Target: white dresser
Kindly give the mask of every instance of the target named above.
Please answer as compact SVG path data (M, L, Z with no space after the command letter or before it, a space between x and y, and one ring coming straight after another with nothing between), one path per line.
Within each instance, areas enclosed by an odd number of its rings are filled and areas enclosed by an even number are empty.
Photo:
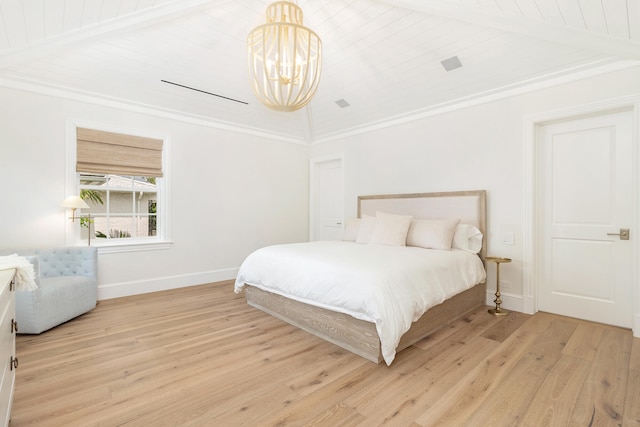
M9 270L0 270L0 426L5 426L9 423L13 398L13 394L15 379L15 374L18 363L15 351L15 339L18 325L15 319L15 286L13 279L15 270L11 269Z

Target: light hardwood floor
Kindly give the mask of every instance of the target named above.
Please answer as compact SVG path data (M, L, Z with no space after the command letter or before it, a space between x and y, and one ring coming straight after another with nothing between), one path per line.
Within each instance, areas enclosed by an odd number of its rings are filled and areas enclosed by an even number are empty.
M640 425L640 339L632 337L631 331L543 313L530 316L512 312L508 317L493 317L484 307L400 353L391 367L376 365L246 305L243 295L234 295L232 283L226 282L100 302L96 310L38 336L20 335L17 340L18 369L11 426L300 426L304 425L327 426L633 426Z

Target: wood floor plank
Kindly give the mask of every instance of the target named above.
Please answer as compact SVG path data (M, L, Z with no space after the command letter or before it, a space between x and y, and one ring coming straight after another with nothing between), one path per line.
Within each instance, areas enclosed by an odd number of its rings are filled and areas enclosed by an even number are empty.
M550 314L491 316L484 306L399 353L392 366L370 362L247 305L243 296L234 294L232 281L103 301L91 312L37 336L18 335L16 352L21 362L17 371L11 427L34 426L158 426L346 426L350 427L393 426L412 427L488 425L511 427L518 416L522 425L589 425L576 414L598 407L592 425L636 425L640 416L640 339L632 338L630 331ZM609 408L617 417L604 416Z
M497 317L498 323L497 321L493 327L487 329L482 336L495 341L502 342L532 316L523 313L515 312L509 312L508 316Z
M363 395L364 399L353 403L359 411L366 414L380 426L405 426L426 412L453 386L457 383L491 353L495 347L495 342L480 336L468 343L460 343L429 359L416 374L415 380L408 381L403 377L398 379L393 386L388 387L377 394L368 393ZM389 396L396 397L389 400Z
M499 386L508 373L535 341L538 335L532 332L519 330L504 341L503 345L497 347L487 358L460 381L453 386L431 409L416 419L417 423L424 426L441 426L462 425L483 403L495 390L499 390Z
M563 354L546 377L529 403L527 408L517 425L524 427L545 427L568 426L573 413L577 397L588 374L591 366L590 362L581 358L569 356Z
M554 321L564 319L560 316L556 316L556 315L544 312L539 312L533 316L527 319L520 329L517 330L522 331L527 331L539 334L544 333Z
M370 422L369 419L352 408L341 403L340 403L328 409L323 413L309 420L309 421L304 424L309 427L316 426L330 426L334 427L351 426L357 425L361 423L366 424Z
M379 380L375 382L368 387L360 390L347 397L344 402L356 408L359 412L368 414L374 409L384 403L384 397L390 394L398 395L404 392L404 388L410 383L416 383L418 378L422 377L424 373L423 365L433 357L429 354L426 354L418 349L414 348L407 348L408 352L399 357L395 362L399 362L397 369L386 369L382 372L375 372ZM407 378L412 378L412 381L406 381Z
M517 425L522 415L529 407L531 403L531 398L541 386L547 375L558 361L567 342L575 330L577 325L570 321L557 321L552 323L546 331L538 336L529 348L502 379L498 386L501 393L492 393L487 396L480 407L471 414L461 425L468 425L472 423L489 426L503 423L507 425Z
M630 370L627 385L623 419L624 417L624 425L629 427L633 426L637 427L640 426L640 370L634 370Z
M592 325L578 324L576 330L563 351L563 353L568 355L582 358L589 361L593 361L604 332L604 329L600 327L595 327Z
M337 360L327 357L322 361L314 365L311 369L306 369L285 383L287 387L302 395L307 395L317 390L333 380L349 373L353 368L353 364L351 359L347 357L342 357Z
M267 426L278 425L304 425L316 417L318 413L324 413L354 393L379 381L384 380L385 376L380 365L370 364L365 364L353 370L349 375L343 376L328 384L324 387L299 399L296 400L277 414L257 419L256 425L263 425ZM379 374L374 376L374 372Z
M209 411L207 415L201 419L203 425L211 425L215 422L224 422L228 425L259 425L257 419L268 417L275 417L285 409L290 406L293 401L310 394L309 389L293 390L285 384L293 379L298 371L304 370L299 366L293 366L282 373L282 384L275 385L269 381L274 377L270 375L257 385L255 381L251 381L250 386L246 392L239 393L232 390L223 392L228 395L224 402L224 410L216 411ZM327 371L333 371L333 365L346 365L351 371L366 364L360 357L345 353L342 357L335 359L323 359L324 367ZM322 387L317 387L314 392L321 389L326 385L344 376L344 374L335 378L328 379L324 382ZM271 392L272 388L285 391L281 394ZM336 407L330 407L326 409L330 414ZM306 366L315 364L307 362ZM323 417L328 415L324 413Z
M634 370L640 371L640 339L633 339L631 356L630 357L630 362L629 369Z
M225 401L226 409L219 414L228 414L232 417L248 412L257 405L263 405L262 401L267 401L272 407L280 410L290 405L293 400L298 400L322 389L334 382L343 380L345 375L329 375L322 387L318 387L311 391L307 389L294 389L287 385L293 381L299 373L311 366L322 365L326 371L333 371L335 366L347 365L348 373L367 365L362 359L350 353L346 353L340 358L326 357L327 352L322 351L318 352L314 349L306 355L302 355L292 361L282 360L276 362L268 361L266 368L259 368L262 372L256 373L255 377L236 379L236 383L215 392ZM275 384L280 384L288 391L288 395L281 400L275 399L271 396L270 389ZM224 378L238 378L240 372L230 374ZM268 414L263 411L257 410L257 417L262 417ZM253 394L264 396L260 399L250 399Z
M418 415L426 410L463 376L474 367L495 348L495 342L478 336L495 324L496 318L491 317L484 308L475 311L443 334L435 333L436 337L422 341L416 344L423 351L419 358L404 352L399 355L399 364L394 370L396 378L366 389L348 398L346 402L360 411L374 418L379 425L407 425ZM388 400L389 395L399 396L401 399ZM402 363L407 355L411 363ZM407 381L407 378L415 378L415 381Z
M604 333L589 374L585 381L577 400L573 415L569 425L574 426L583 426L587 425L600 426L616 426L623 425L623 411L627 386L631 348L633 339L629 333L606 329Z
M419 348L425 350L435 346L440 346L442 343L470 340L483 333L488 329L499 322L502 318L495 316L488 315L486 307L479 307L458 321L450 324L419 341L413 345Z

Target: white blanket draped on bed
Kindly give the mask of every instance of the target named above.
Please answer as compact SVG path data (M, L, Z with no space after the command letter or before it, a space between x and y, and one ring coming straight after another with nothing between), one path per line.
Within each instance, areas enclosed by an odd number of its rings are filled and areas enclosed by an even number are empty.
M240 268L235 285L236 293L240 292L245 283L308 304L348 314L356 318L375 323L380 340L383 358L389 366L395 357L395 350L402 336L410 327L412 322L420 318L426 310L486 279L486 274L479 256L461 250L443 251L409 247L361 244L339 241L316 242L270 246L260 249L249 255Z

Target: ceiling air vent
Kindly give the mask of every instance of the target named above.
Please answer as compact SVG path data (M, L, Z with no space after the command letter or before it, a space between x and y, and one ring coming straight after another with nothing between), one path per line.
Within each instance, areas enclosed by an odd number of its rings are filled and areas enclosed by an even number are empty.
M342 108L345 108L351 105L344 99L340 99L334 102Z
M454 56L449 58L442 61L441 62L441 63L447 72L451 71L458 68L462 67L462 64L457 56Z
M176 86L194 91L217 97L231 101L243 104L248 105L248 102L232 98L218 94L199 89L181 84L165 80L161 80L161 82Z

